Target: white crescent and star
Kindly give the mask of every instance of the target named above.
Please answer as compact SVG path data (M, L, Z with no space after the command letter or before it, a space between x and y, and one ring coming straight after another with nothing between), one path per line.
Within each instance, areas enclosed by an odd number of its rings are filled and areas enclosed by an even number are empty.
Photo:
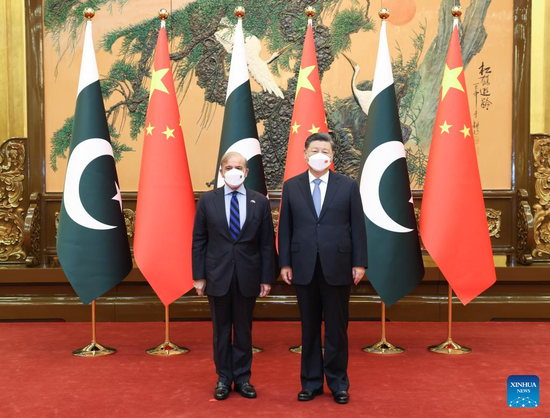
M66 176L64 196L64 206L70 218L76 223L86 228L98 230L107 230L117 228L117 225L110 225L100 222L89 214L84 207L80 198L80 183L83 172L90 163L96 159L103 156L109 156L113 157L113 151L111 145L107 140L99 138L92 138L79 143L72 152L69 159ZM122 213L122 202L119 185L115 182L116 194L112 199L118 201Z
M381 179L387 169L392 163L401 158L405 158L405 150L402 142L398 141L389 141L380 145L371 152L366 160L361 174L360 193L365 215L369 218L369 220L381 228L392 232L401 233L407 233L414 230L402 225L393 220L386 212L380 200L379 191ZM409 203L413 204L412 194Z

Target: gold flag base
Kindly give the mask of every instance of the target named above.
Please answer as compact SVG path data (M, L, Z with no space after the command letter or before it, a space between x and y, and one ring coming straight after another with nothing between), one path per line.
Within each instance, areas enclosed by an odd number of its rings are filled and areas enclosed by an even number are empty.
M106 347L97 343L93 342L88 345L80 349L75 350L71 353L75 356L84 357L94 357L105 356L115 354L117 350L113 348Z
M92 342L86 346L82 348L72 351L72 355L80 357L97 357L115 354L117 350L113 348L106 347L96 342L96 301L94 300L91 304L91 314L92 336Z
M300 354L302 353L302 345L297 345L295 346L291 346L289 349L289 351L293 353Z
M291 353L301 354L302 352L302 345L295 345L297 346L293 346L289 347L289 351L293 352ZM322 351L324 354L324 347L322 347Z
M471 353L472 349L455 343L452 339L448 339L448 340L438 345L428 347L428 350L434 353L452 355L458 355Z
M178 346L169 341L165 341L165 342L161 344L156 347L146 350L147 354L155 356L171 356L184 354L190 351L188 348Z
M363 347L362 350L367 353L374 354L391 355L404 353L406 349L393 345L384 339L372 345Z
M252 349L253 354L255 354L263 352L265 350L261 347L257 346L254 346L253 344Z

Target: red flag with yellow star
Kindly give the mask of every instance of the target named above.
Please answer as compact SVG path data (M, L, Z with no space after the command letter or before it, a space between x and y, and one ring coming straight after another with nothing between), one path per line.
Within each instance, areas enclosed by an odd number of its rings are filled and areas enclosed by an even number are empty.
M163 24L159 32L151 82L137 201L134 244L134 254L137 265L165 306L171 303L187 292L193 287L191 253L193 224L195 213L195 202L175 91L169 56L166 31Z
M305 141L312 133L323 132L328 133L328 130L321 89L311 18L308 23L302 55L299 75L297 84L290 132L289 136L287 154L283 181L302 173L309 168L304 158Z
M420 219L420 231L424 245L457 295L461 302L465 305L496 282L496 276L474 141L458 32L458 20L456 18L449 47L429 156Z

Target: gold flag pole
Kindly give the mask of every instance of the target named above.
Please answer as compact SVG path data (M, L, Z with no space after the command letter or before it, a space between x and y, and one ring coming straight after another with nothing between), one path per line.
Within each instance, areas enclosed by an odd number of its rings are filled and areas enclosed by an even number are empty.
M470 353L473 349L466 347L462 346L454 342L451 335L452 327L452 298L453 293L452 288L448 283L448 336L447 340L438 345L428 347L428 350L435 353L453 355L466 354ZM455 6L452 7L451 12L454 19L459 19L462 14L462 8L455 3Z
M366 353L372 354L391 355L399 354L404 353L405 350L403 348L396 346L386 340L386 307L385 303L381 300L381 339L373 345L363 347L362 350ZM382 7L378 14L380 18L384 21L390 17L390 11L386 8Z
M235 16L240 20L245 16L246 11L244 7L242 6L239 6L235 7L234 12ZM264 351L265 350L261 347L253 345L252 350L253 354L260 353Z
M170 356L184 354L190 351L187 347L181 347L171 342L170 343L169 326L170 322L169 315L169 306L165 306L165 341L161 344L153 348L146 350L146 354L157 356Z
M75 350L71 353L75 356L84 357L96 357L110 355L116 353L116 349L104 346L98 343L96 339L96 304L95 300L91 303L92 315L92 342L84 347L80 349Z
M169 306L165 306L165 337L164 342L157 346L146 350L146 354L157 356L170 356L184 354L190 351L188 348L179 346L170 342L170 328L169 330L170 323ZM161 28L165 28L167 18L169 17L169 13L165 8L158 10L158 16L161 21Z
M71 352L74 356L85 357L96 357L110 355L116 353L116 349L103 346L97 343L96 336L96 302L97 301L93 300L91 306L92 342L84 347ZM95 15L94 9L90 7L86 7L83 12L83 14L87 21L91 23L92 20Z
M381 322L382 326L381 339L380 341L372 345L363 347L362 351L372 354L379 354L388 355L399 354L404 353L405 349L394 345L386 340L386 306L384 302L381 302Z
M435 353L453 355L466 354L470 353L472 349L458 344L453 341L451 336L452 326L452 298L453 292L451 287L449 283L448 306L448 337L446 341L438 345L428 347L428 350Z
M304 12L308 19L308 23L309 25L312 21L313 17L315 16L316 12L315 8L312 6L307 6ZM289 347L289 351L290 351L297 354L301 354L302 352L302 345L300 344L301 345L296 345Z

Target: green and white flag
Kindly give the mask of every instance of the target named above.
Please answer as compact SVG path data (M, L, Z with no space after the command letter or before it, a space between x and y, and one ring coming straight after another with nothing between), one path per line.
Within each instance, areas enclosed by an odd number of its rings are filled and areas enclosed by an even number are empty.
M424 276L424 267L420 248L400 123L389 51L386 35L386 23L383 19L380 35L379 47L373 83L372 98L367 118L366 135L363 149L359 183L367 230L368 250L368 265L366 275L383 301L388 307L416 288Z
M132 269L132 262L122 208L122 202L100 85L92 37L92 24L89 20L86 27L82 60L73 128L57 237L57 250L60 263L68 279L83 303L88 304L115 286L125 278Z
M222 131L219 153L216 167L216 187L224 186L224 181L219 172L221 157L228 152L238 152L248 160L249 173L245 181L245 186L267 196L267 190L263 166L261 151L254 112L246 58L244 38L241 19L238 19L235 31L233 48Z

